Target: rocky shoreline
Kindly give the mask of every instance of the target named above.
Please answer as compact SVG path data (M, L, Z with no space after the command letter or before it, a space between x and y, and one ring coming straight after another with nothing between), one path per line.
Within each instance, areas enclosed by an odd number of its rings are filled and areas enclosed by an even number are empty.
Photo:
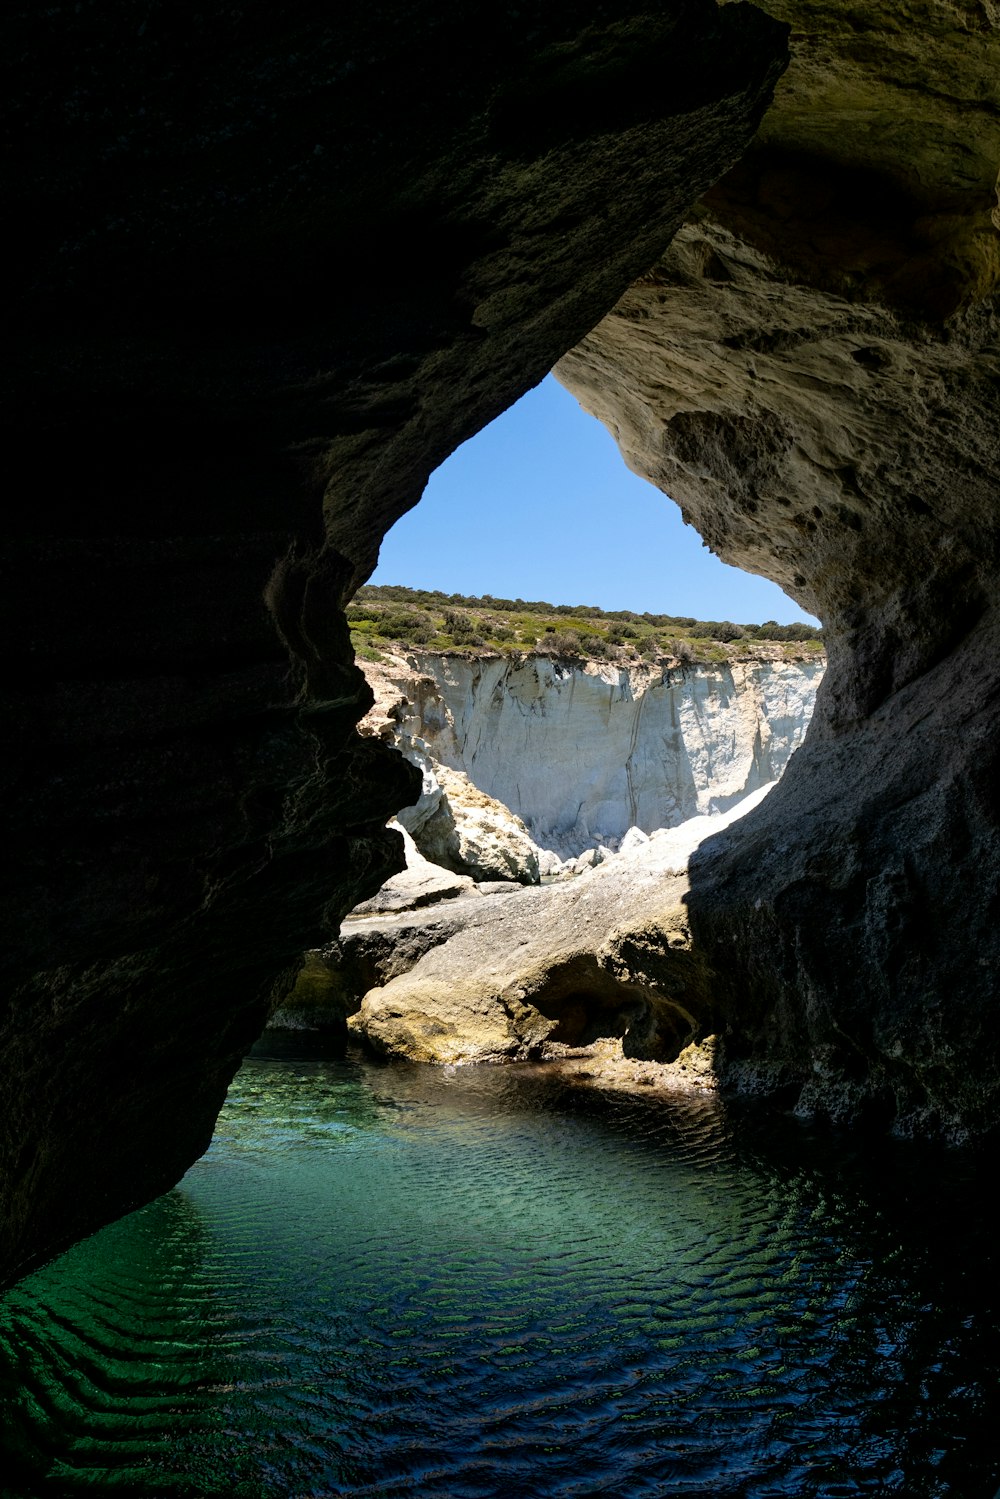
M309 953L291 993L283 997L271 1025L342 1029L376 1055L448 1066L508 1062L558 1064L579 1080L617 1087L714 1086L714 1046L707 1062L699 1049L718 1027L711 970L692 943L685 909L690 855L707 840L726 842L726 830L765 798L804 735L825 661L755 658L684 670L527 656L508 658L408 653L400 646L381 663L366 667L376 700L361 729L397 749L423 773L421 797L389 824L403 843L406 867L348 915L335 942ZM525 819L502 799L514 786ZM702 1057L694 1070L679 1057Z
M604 1087L715 1087L715 1048L700 1050L719 1025L711 968L694 948L687 919L688 861L704 841L726 842L728 828L765 798L807 728L824 661L748 660L687 670L534 657L462 657L404 652L402 646L367 672L376 702L360 729L405 754L423 775L420 798L389 823L404 844L406 868L350 912L333 944L312 951L270 1024L341 1029L378 1056L456 1067L477 1063L556 1063L581 1082L598 1078ZM495 793L511 794L512 784L526 821Z
M344 1030L378 1056L444 1065L521 1062L559 1063L580 1079L617 1087L713 1086L711 1066L699 1050L717 1028L712 972L693 948L685 910L688 860L700 845L739 836L729 829L771 790L765 786L726 813L707 816L626 841L626 848L579 872L543 885L473 881L428 864L402 829L409 867L345 919L336 942L309 953L297 981L272 1015L271 1026Z

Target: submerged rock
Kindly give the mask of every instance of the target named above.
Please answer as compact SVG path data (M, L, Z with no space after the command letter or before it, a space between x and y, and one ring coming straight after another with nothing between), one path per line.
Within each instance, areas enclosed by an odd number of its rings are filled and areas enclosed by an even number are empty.
M542 1059L549 1070L557 1070L561 1079L569 1084L603 1091L651 1093L708 1092L718 1089L716 1065L717 1039L710 1035L702 1041L689 1043L671 1062L644 1060L625 1056L619 1043L605 1037L584 1047L569 1048L554 1044L547 1048Z

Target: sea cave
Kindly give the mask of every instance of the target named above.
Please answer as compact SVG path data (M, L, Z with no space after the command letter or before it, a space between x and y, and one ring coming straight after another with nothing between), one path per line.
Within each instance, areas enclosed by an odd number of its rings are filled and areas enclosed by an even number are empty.
M97 1229L128 1236L133 1212L175 1213L168 1194L208 1148L230 1084L302 963L403 865L402 841L385 823L420 794L419 773L378 734L357 732L373 695L354 659L346 613L393 522L415 505L436 465L551 371L615 436L626 464L671 496L720 558L776 581L823 626L828 661L808 736L775 788L729 837L701 844L685 883L683 943L669 922L645 950L649 963L707 997L728 1109L769 1102L811 1123L791 1178L806 1217L810 1152L823 1157L829 1124L874 1143L836 1214L913 1175L894 1151L934 1152L940 1178L964 1182L996 1139L998 879L997 576L1000 19L992 0L869 6L680 0L667 11L626 2L494 8L473 27L458 6L225 7L188 14L122 1L15 14L4 59L10 225L4 420L12 483L3 544L8 738L0 1282L22 1297L33 1273L75 1275ZM997 1479L983 1459L920 1488L834 1488L789 1468L776 1492L992 1493ZM621 1491L607 1474L592 1492L698 1493L679 1470ZM611 1177L622 1170L631 1124L617 1116L598 1154ZM718 1119L658 1124L643 1111L636 1135L717 1129ZM969 1281L988 1286L989 1250L973 1229ZM352 1077L348 1112L368 1118L370 1085ZM928 1263L950 1264L939 1230L927 1227ZM324 1490L374 1482L363 1463ZM928 1284L917 1278L905 1304L918 1319Z

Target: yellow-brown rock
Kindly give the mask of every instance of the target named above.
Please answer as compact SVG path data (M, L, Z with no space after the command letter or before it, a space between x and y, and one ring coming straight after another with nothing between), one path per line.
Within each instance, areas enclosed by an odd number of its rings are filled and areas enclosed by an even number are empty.
M729 180L709 194L734 229L747 231L758 247L793 259L813 283L870 301L874 292L894 305L941 316L982 299L1000 280L997 186L1000 169L1000 8L991 0L857 0L772 0L767 11L790 25L791 62L750 153Z
M669 1062L688 1044L713 1030L712 976L692 948L685 909L683 866L654 842L591 870L570 882L485 898L465 911L461 927L421 955L412 967L367 992L348 1026L379 1054L437 1063L502 1062L536 1059L556 1043L578 1048L604 1035L620 1038L626 1056Z

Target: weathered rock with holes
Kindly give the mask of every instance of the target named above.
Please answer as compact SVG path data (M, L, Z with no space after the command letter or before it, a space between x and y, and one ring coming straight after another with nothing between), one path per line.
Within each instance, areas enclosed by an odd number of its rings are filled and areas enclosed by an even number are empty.
M681 878L665 879L661 870L647 876L617 868L617 859L562 885L523 889L511 898L493 897L494 910L475 911L460 931L428 952L408 972L367 993L348 1026L379 1054L433 1062L495 1062L537 1058L553 1041L582 1046L602 1035L620 1036L630 1054L670 1060L697 1035L709 1008L709 981L689 947Z
M746 1088L794 1092L802 1109L850 1119L871 1111L906 1131L938 1131L957 1139L995 1128L1000 1102L1000 1049L995 988L1000 949L1000 752L996 723L1000 681L997 595L1000 330L995 303L975 282L945 322L937 316L940 281L902 283L859 269L853 285L847 252L873 254L872 201L839 199L845 258L816 285L813 234L769 181L769 151L761 151L720 184L658 265L557 369L562 380L614 431L628 464L667 491L725 561L769 574L823 620L830 663L808 739L773 796L747 823L744 845L714 854L709 843L693 868L690 910L693 937L720 976L723 1078Z

